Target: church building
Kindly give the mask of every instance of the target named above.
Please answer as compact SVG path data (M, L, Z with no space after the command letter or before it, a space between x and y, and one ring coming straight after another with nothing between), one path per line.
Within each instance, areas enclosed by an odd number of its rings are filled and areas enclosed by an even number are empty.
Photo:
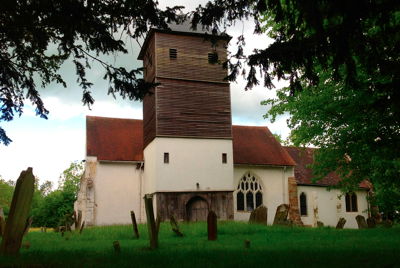
M313 162L313 149L303 149L292 147L283 147L266 127L232 125L230 85L224 79L228 72L215 62L225 62L227 55L226 48L231 37L220 34L212 44L206 31L185 29L185 26L175 26L170 30L151 29L146 38L138 58L143 61L145 81L160 83L143 101L143 120L110 118L88 116L86 122L86 158L85 169L75 209L81 210L87 225L130 224L130 211L134 211L139 222L146 222L143 198L145 194L153 194L155 212L164 220L168 220L172 214L177 220L194 221L205 220L209 210L213 210L220 220L248 220L251 212L260 205L268 207L268 223L272 224L276 208L281 204L290 204L289 219L298 224L316 226L318 221L334 226L342 216L347 220L345 227L356 228L355 215L368 215L367 186L362 184L356 193L344 194L337 190L327 191L327 187L336 184L339 179L333 175L317 183L311 181L312 174L307 165Z

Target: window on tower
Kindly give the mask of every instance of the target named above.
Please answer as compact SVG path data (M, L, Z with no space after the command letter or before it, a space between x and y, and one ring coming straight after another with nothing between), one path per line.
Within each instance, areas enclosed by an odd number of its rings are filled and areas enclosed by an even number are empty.
M222 153L222 163L225 163L223 164L227 163L227 154L226 153Z
M208 53L208 61L210 64L214 64L218 62L218 54L215 52L211 53Z
M170 153L166 152L164 154L164 163L167 163L165 164L169 163L169 154Z
M177 49L171 49L173 48L169 49L169 55L170 59L177 59Z

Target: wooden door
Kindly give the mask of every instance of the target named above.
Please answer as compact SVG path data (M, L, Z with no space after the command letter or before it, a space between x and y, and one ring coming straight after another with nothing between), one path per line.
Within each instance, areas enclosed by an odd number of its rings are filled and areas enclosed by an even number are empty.
M208 210L208 202L201 198L192 198L188 203L187 208L188 221L205 221L207 220Z

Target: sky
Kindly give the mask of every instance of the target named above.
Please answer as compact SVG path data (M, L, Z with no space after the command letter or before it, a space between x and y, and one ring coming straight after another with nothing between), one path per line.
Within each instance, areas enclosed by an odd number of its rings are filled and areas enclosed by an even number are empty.
M68 61L62 67L60 71L67 83L67 89L57 84L51 84L39 91L45 106L50 112L47 121L36 116L33 107L26 102L25 109L23 115L9 122L2 122L2 126L13 141L9 146L0 145L0 177L6 180L16 180L21 171L33 166L33 173L39 178L41 183L47 180L51 181L56 185L63 170L67 168L72 161L80 161L85 159L85 119L87 115L124 118L142 119L142 102L125 100L119 97L114 98L107 94L108 82L102 79L105 71L93 61L92 69L87 71L89 80L93 83L92 90L95 102L91 110L81 104L82 91L76 82L75 70L72 62ZM245 80L239 77L236 82L231 83L232 124L244 125L268 126L272 133L279 134L285 139L290 132L286 125L287 116L281 116L273 123L263 117L269 108L259 103L264 100L275 97L275 91L259 86L255 87L251 90L245 91ZM236 24L228 28L227 33L233 37L227 50L235 52L236 37L243 33L246 39L245 54L249 54L256 48L266 48L272 41L264 35L253 35L253 23L250 21L236 22ZM129 53L117 55L101 56L101 59L118 66L133 68L141 67L143 62L136 60L141 46L135 41L128 38L123 38ZM185 11L189 11L207 1L197 1L183 0L177 1L159 1L161 9L167 6L181 5L186 6ZM274 81L277 89L285 85L284 81Z

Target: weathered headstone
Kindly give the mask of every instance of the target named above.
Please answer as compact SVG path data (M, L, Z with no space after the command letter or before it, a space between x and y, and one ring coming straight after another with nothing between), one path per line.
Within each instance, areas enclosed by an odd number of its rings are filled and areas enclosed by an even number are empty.
M172 215L171 214L170 221L170 222L172 230L177 236L182 237L183 237L183 235L180 231L178 224L176 221L175 217Z
M344 218L340 218L336 226L336 229L343 229L346 222L346 219Z
M253 211L252 211L249 219L249 223L254 223L265 224L266 226L267 222L267 207L263 206L260 206Z
M135 238L138 239L139 239L139 233L136 219L134 211L132 211L130 212L131 218L133 229L133 233Z
M82 234L83 230L85 226L85 221L83 221L80 227L79 233Z
M35 180L34 176L32 172L32 168L28 168L26 171L22 171L17 181L15 188L5 229L2 241L0 247L0 255L17 255L20 249L24 232L31 207L32 200L34 189L34 184Z
M5 229L5 218L3 208L0 207L0 237L4 236L3 235L3 233Z
M82 211L80 210L78 210L78 213L77 218L75 222L75 230L80 230L82 223Z
M145 203L145 207L147 219L147 223L149 236L150 242L150 249L154 249L158 248L158 234L156 225L155 220L153 208L153 195L149 194L146 194L144 198Z
M244 245L246 249L250 248L250 240L245 240L244 243Z
M119 241L114 241L113 244L113 246L115 253L119 254L121 251L121 249Z
M277 208L275 216L273 223L273 225L287 225L288 223L287 218L289 210L289 205L285 204L282 204L277 207Z
M5 230L5 224L6 226L5 220L1 215L0 217L0 237L2 237Z
M359 229L364 229L368 228L368 226L364 217L365 216L359 215L358 216L357 214L356 219L358 226Z
M212 240L212 241L217 239L217 216L214 211L209 211L207 219L207 220L208 240Z
M32 216L28 218L26 224L24 232L24 236L28 234L26 233L28 233L33 221L33 217Z
M317 221L317 227L324 227L324 223L320 221Z
M376 222L375 218L371 217L369 217L368 219L367 217L367 222L368 228L375 228L376 226Z

